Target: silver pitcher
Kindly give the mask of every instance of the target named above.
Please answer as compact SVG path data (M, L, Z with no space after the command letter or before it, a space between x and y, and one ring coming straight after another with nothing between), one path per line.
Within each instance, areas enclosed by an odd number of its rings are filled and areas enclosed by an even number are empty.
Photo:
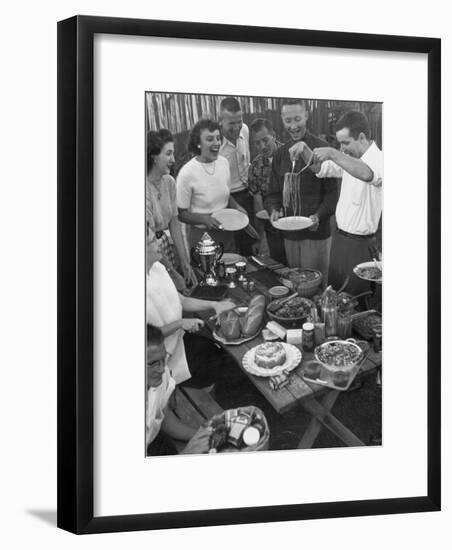
M224 248L223 243L216 244L207 232L203 234L201 239L191 250L191 258L195 265L203 271L203 279L200 284L202 285L217 286L218 282L215 270L216 265L223 255Z

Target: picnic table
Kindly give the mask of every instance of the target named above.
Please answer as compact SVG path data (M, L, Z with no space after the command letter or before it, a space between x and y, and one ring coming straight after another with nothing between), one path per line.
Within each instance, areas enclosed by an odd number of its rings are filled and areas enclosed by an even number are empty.
M299 443L298 448L311 448L322 428L325 427L333 433L347 446L361 446L365 445L355 434L332 414L332 409L341 391L324 387L318 384L306 382L301 375L302 364L314 358L314 353L303 350L301 345L297 347L302 351L302 362L291 374L288 385L276 390L271 389L267 378L253 375L243 368L242 360L247 351L265 341L260 333L255 339L238 345L223 345L224 349L233 357L254 386L266 399L278 414L283 414L300 406L311 415L312 419ZM256 275L256 271L261 271L263 276L255 281L255 289L251 291L245 290L238 282L236 288L229 288L226 297L232 299L239 305L247 305L253 295L262 294L269 296L268 290L272 285L272 272L275 277L284 275L288 268L280 267L267 274L268 268L259 268L247 261L247 276ZM381 353L375 352L371 346L368 354L361 366L358 378L381 367ZM215 329L215 321L204 315L204 321L212 333Z

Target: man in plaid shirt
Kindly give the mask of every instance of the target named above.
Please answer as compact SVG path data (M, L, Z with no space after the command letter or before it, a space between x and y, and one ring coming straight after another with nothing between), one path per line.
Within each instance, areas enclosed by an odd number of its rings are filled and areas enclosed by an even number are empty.
M253 197L255 221L255 225L260 237L259 248L258 253L262 255L269 255L274 259L279 261L285 264L285 257L283 244L280 232L273 228L268 220L261 219L255 215L261 212L266 212L264 208L264 200L267 195L271 176L272 162L272 158L274 153L282 144L277 141L271 122L267 119L259 118L254 120L250 127L252 141L258 153L251 163L248 175L248 189Z

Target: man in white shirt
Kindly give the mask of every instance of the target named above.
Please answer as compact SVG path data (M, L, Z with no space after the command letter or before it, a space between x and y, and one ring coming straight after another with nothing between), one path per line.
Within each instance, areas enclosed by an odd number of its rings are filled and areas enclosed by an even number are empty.
M148 324L147 328L146 387L146 441L147 455L162 455L173 454L177 452L170 438L176 439L188 442L182 453L184 454L207 453L209 449L209 443L212 429L203 427L197 430L185 424L178 419L168 405L169 400L175 387L175 382L168 368L167 362L168 354L164 345L164 338L160 329Z
M227 159L229 163L231 182L231 195L239 205L245 208L250 219L252 221L253 211L253 201L248 189L248 172L250 163L249 132L247 125L243 123L243 118L240 104L236 98L232 97L225 97L220 104L220 128L222 136L222 143L220 147L219 154ZM253 253L252 248L253 240L243 231L236 236L236 244L241 254L248 256Z
M337 230L333 238L328 281L336 289L342 285L347 276L351 276L346 290L353 294L369 289L369 283L358 278L353 272L353 267L362 262L372 260L371 250L376 249L376 235L382 211L383 153L370 138L370 130L368 121L365 115L358 111L349 111L342 116L336 125L336 137L341 147L340 151L330 147L322 147L314 149L314 163L311 168L319 178L332 177L342 177L340 196L336 209ZM311 152L308 147L296 145L291 153L294 157L301 154L305 160L310 158Z

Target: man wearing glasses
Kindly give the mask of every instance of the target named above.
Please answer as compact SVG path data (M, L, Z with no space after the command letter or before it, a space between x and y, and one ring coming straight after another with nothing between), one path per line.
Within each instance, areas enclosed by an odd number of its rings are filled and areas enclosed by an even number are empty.
M178 454L170 438L188 442L181 454L194 454L207 453L209 449L209 443L212 429L203 427L197 430L181 422L168 405L171 396L175 388L175 382L170 373L167 363L169 355L166 351L164 344L164 338L161 330L151 325L147 325L146 376L146 441L147 455L159 455Z

